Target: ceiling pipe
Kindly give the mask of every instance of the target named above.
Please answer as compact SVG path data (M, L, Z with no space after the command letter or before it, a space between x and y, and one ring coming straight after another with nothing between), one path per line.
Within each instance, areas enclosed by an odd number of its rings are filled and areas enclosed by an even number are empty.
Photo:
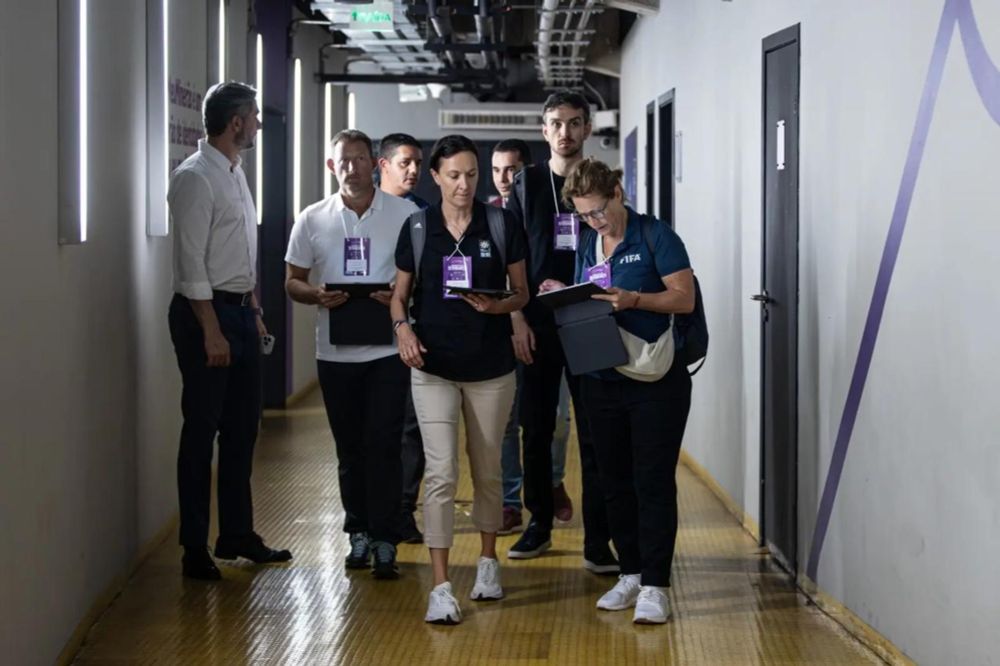
M439 10L436 0L427 0L427 13L431 29L428 31L434 33L445 43L451 42L452 28L450 18ZM452 69L460 69L466 62L464 54L460 52L448 50L443 52L445 59Z
M552 31L555 25L556 11L560 0L543 0L539 18L539 26L537 48L538 59L543 87L549 87L553 84L549 58L552 45Z
M489 11L489 0L478 0L478 13L475 17L475 21L477 40L481 45L492 44L494 41L494 23ZM497 51L484 48L482 52L484 60L488 66L495 70L500 70L500 60Z

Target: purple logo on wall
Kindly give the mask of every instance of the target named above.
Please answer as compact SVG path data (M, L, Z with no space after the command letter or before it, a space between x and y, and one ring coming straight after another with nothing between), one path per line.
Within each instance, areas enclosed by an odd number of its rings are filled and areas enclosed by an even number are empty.
M624 146L624 186L626 202L634 208L637 204L637 127L633 129L626 138Z
M865 385L869 371L890 284L905 227L946 61L956 24L960 32L966 60L980 99L993 120L1000 125L1000 71L991 60L982 39L969 0L947 0L943 10L891 221L865 325L820 504L807 567L807 575L815 582L821 553Z

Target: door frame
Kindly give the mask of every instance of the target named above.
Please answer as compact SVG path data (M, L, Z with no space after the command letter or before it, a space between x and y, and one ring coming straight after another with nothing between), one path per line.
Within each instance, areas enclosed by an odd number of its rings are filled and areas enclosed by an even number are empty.
M761 260L760 289L764 289L767 264L766 186L767 162L766 150L767 133L767 54L794 43L799 44L799 65L797 69L796 98L797 118L800 118L798 104L801 97L801 53L800 24L795 24L762 39L761 56L761 185ZM796 335L794 351L796 371L790 403L794 424L793 434L795 438L794 454L795 460L794 496L796 500L792 510L794 514L794 552L784 555L791 560L783 563L779 558L773 558L794 577L797 573L799 540L798 517L798 462L799 388L798 365L799 245L799 222L801 182L798 178L795 202L796 216L796 240L794 257L796 274ZM766 507L767 491L765 448L765 382L767 369L765 355L765 322L761 317L760 328L760 370L759 473L760 477L759 496L759 509L760 523L759 546L767 549L767 511ZM800 155L799 142L796 140L796 166ZM798 137L800 121L794 126Z
M656 191L655 187L656 179L656 153L655 148L656 122L656 111L655 100L646 105L646 140L644 160L645 196L645 214L653 215L656 202L655 197Z
M655 115L655 121L657 129L656 155L657 159L658 187L656 199L657 207L656 213L660 219L665 219L671 227L676 229L675 220L676 201L675 174L676 147L674 142L676 111L675 106L676 88L672 88L657 99ZM664 218L665 211L660 210L662 202L662 192L665 182L670 189L670 204L669 217ZM670 105L670 130L668 136L664 137L664 129L661 122L663 107ZM670 168L667 174L662 173L663 159L663 142L665 138L669 146L667 153L670 163Z

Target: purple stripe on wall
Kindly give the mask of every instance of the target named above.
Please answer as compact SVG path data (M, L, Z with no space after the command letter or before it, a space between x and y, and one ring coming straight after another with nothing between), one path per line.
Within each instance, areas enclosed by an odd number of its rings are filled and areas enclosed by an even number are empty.
M919 107L916 121L866 321L819 508L807 566L807 575L815 582L819 562L850 442L869 371L890 285L918 175L944 69L956 23L959 27L968 65L981 100L996 123L1000 124L1000 72L990 59L982 40L969 0L947 0L944 6Z

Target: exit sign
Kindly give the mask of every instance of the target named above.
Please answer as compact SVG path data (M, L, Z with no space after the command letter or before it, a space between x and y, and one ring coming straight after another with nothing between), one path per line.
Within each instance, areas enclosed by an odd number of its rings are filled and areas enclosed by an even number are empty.
M351 7L349 18L349 30L390 31L394 30L393 15L394 3L390 0L376 0L370 4Z

